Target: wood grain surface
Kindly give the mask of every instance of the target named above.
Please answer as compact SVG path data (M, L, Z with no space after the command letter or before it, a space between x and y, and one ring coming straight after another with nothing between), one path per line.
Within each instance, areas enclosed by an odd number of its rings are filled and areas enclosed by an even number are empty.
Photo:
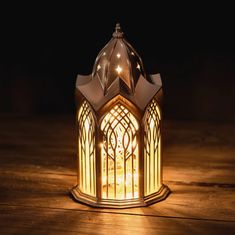
M163 157L164 183L168 185L172 192L166 200L148 207L127 209L97 209L75 202L69 194L69 190L76 182L76 156L75 119L71 116L0 116L0 234L235 234L235 123L219 123L180 121L165 121L163 133L164 144Z

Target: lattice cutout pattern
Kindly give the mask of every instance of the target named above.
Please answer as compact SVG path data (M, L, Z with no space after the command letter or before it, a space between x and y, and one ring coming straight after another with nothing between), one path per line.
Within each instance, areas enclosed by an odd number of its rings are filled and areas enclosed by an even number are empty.
M144 122L145 135L144 136L144 188L145 196L157 192L161 185L161 129L161 120L160 111L157 103L154 98L149 105L146 110Z
M95 123L91 109L87 101L84 101L78 113L78 160L79 170L78 174L79 178L78 181L80 190L84 193L89 195L96 196L96 161L95 156L96 158L95 147Z
M130 112L130 111L121 104L117 104L106 114L101 123L101 127L103 142L101 146L102 174L102 197L109 199L124 199L137 198L139 195L139 183L138 170L139 154L138 135L139 126L137 120Z

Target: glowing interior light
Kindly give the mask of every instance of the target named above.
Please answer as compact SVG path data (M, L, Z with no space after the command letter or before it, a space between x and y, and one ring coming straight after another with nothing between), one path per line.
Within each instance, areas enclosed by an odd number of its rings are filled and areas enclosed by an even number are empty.
M103 56L107 55L106 54L106 52L103 52Z
M101 67L98 63L97 70L97 72L100 68L101 70Z
M115 69L118 73L119 75L122 71L122 68L118 65L116 69Z
M139 154L137 136L137 131L139 127L138 123L134 116L123 106L121 104L117 105L111 110L106 115L102 121L101 126L101 130L103 134L103 142L101 151L102 161L102 197L110 199L127 199L139 197L138 196L139 183L138 178L138 168Z
M136 68L140 70L140 66L137 62L137 67Z
M150 124L150 128L153 129L155 124L154 121L154 119L151 119Z
M132 55L136 55L132 52L131 53Z
M78 124L80 136L79 134L78 139L78 151L79 173L80 183L79 187L82 192L87 194L90 195L95 196L96 194L96 184L95 177L96 179L95 173L96 175L95 168L96 163L95 160L95 124L94 119L89 106L87 102L85 101L84 101L78 113Z
M157 104L155 100L153 99L147 109L146 114L145 124L146 132L145 139L144 156L144 160L145 170L146 168L144 179L145 195L149 195L159 190L161 183L160 167L161 165L160 161L161 153L161 148L160 125L160 120L161 118L159 109Z
M117 56L119 58L122 56L118 53Z
M89 130L89 123L88 119L85 119L85 121L84 125L86 130Z

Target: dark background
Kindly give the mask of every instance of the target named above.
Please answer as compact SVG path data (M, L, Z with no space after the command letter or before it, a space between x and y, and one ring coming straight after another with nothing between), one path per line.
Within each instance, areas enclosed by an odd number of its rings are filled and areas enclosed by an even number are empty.
M52 5L33 2L25 4L19 3L10 3L6 6L1 6L1 21L0 86L0 114L10 113L15 114L34 114L38 115L51 114L71 114L75 113L74 94L76 74L89 74L98 53L110 39L116 23L120 22L127 39L141 55L146 69L148 73L161 73L164 90L164 112L166 118L201 120L217 120L230 121L235 120L235 94L234 90L235 82L235 49L233 32L234 26L233 8L229 6L198 4L190 3L181 6L167 2L167 6L163 6L157 3L150 5L146 2L141 3L137 1L129 4L117 1L104 3L96 1L70 3L66 1Z

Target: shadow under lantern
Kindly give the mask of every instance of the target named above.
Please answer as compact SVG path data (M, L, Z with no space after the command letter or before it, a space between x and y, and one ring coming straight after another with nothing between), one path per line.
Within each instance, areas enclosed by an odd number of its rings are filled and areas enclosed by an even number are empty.
M78 75L76 83L77 120L78 164L78 173L77 185L72 189L71 193L76 200L96 207L121 208L144 206L157 202L166 198L170 191L162 182L162 162L161 164L162 151L161 147L162 115L161 111L162 87L161 79L159 74L153 75L147 75L144 69L142 61L140 57L133 47L125 40L119 24L117 24L112 38L105 47L101 50L96 59L93 69L92 74L87 76Z

